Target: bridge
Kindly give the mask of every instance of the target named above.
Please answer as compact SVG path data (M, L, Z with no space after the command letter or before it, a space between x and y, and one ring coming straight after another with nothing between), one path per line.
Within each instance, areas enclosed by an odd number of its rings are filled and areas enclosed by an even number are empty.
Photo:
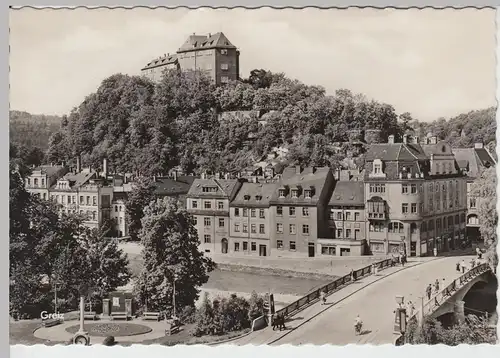
M288 317L286 331L274 331L269 327L231 342L238 345L251 344L267 344L272 345L291 344L295 345L310 344L320 345L325 344L345 345L350 344L394 344L397 337L394 332L394 311L397 307L396 296L404 296L406 302L411 301L417 306L421 304L427 285L438 279L444 289L438 293L438 302L442 303L439 307L449 305L442 305L451 298L447 297L445 301L443 292L455 285L454 298L458 299L466 294L467 288L482 280L481 275L488 270L482 265L463 275L455 270L458 257L446 257L418 262L413 262L407 267L389 267L374 275L365 276L328 296L326 305L316 302L303 309L292 312ZM354 333L355 316L359 314L364 323L363 332L357 337ZM439 314L438 307L429 302L424 303L424 310ZM473 256L466 256L459 259L470 260ZM446 313L444 307L442 313Z

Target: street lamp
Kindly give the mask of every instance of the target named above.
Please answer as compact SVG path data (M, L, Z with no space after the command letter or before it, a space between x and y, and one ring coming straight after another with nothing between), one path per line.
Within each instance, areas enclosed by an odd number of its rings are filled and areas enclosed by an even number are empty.
M175 321L176 317L176 303L175 299L176 293L176 288L175 284L178 277L177 273L174 273L173 286L173 295L172 299L173 303L173 317L172 317Z
M404 296L400 295L396 295L396 302L399 306L400 307L396 308L395 314L394 331L398 333L400 333L404 336L406 329L406 308L403 307L404 303Z

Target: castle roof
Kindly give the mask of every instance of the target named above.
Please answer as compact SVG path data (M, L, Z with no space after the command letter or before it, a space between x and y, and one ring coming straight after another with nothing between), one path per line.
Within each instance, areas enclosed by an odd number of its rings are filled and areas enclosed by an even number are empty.
M237 49L227 38L222 32L219 32L215 34L209 34L208 36L192 34L186 41L179 49L177 53L187 52L192 51L196 51L202 49L216 48L220 48Z

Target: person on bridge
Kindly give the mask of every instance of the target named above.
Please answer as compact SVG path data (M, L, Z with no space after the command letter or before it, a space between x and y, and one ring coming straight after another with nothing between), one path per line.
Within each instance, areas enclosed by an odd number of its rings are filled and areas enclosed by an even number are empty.
M456 265L456 271L459 272L461 271L461 265L459 260Z
M439 291L439 286L440 286L438 278L437 280L436 278L434 286L435 288L435 292L438 293Z
M463 259L461 263L462 273L465 273L466 267L465 259L464 261Z
M325 291L322 290L320 293L320 295L321 305L325 305L326 303L326 295Z
M429 284L426 289L426 295L427 293L428 300L430 300L432 293L432 286L433 285Z

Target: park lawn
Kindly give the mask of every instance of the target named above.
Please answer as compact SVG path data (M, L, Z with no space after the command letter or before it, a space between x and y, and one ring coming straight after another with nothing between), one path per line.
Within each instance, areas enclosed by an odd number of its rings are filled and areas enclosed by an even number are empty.
M9 345L17 345L15 344L23 345L33 345L38 344L51 345L55 345L59 342L53 342L38 338L33 335L34 331L41 326L41 319L34 320L9 321ZM58 343L64 343L63 341Z

